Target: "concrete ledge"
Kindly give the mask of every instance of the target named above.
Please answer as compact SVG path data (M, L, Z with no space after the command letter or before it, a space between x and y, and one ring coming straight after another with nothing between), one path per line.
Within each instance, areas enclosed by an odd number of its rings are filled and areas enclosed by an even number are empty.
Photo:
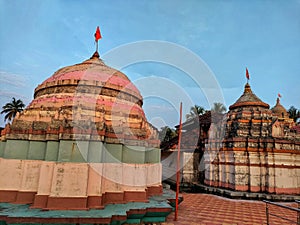
M40 224L50 224L54 223L59 224L129 224L136 224L146 223L152 224L166 221L166 217L171 213L173 209L168 200L175 198L175 193L170 190L164 190L163 195L155 196L150 197L148 202L128 202L124 204L108 204L103 209L75 210L52 210L36 209L30 208L30 204L22 204L0 203L0 224L27 224L31 223ZM79 199L79 202L83 200L85 199Z
M192 183L194 184L190 184L192 193L193 192L202 193L208 193L217 195L233 199L240 199L257 200L261 200L282 201L291 201L300 200L300 196L298 195L284 195L278 194L258 193L253 192L237 191L233 191L225 189L203 185L204 184Z
M237 199L258 200L283 201L289 202L297 200L300 200L300 196L298 195L288 195L278 194L258 193L252 192L238 191L234 191L226 189L204 185L205 184L193 183L183 183L181 184L180 185L180 190L185 192L196 193L203 193L212 194L232 199ZM165 180L164 183L166 183L170 185L171 189L175 190L176 186L175 182L171 180Z

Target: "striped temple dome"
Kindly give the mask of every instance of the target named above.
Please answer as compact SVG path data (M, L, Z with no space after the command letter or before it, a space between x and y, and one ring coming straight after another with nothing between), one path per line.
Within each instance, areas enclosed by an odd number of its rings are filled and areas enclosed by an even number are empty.
M133 202L148 202L148 196L162 194L161 179L162 175L159 144L157 130L147 121L142 108L143 100L139 91L130 81L126 75L105 65L96 52L91 58L81 63L60 69L36 88L34 94L34 98L24 111L16 116L11 125L8 124L2 132L0 144L0 202L30 204L30 207L48 210L74 210L103 209L105 205ZM106 222L112 219L105 216ZM172 209L154 209L159 211Z
M91 58L75 65L65 67L60 69L36 88L34 94L34 99L22 113L16 117L9 129L6 129L6 139L13 139L48 140L99 140L108 143L121 143L125 141L147 140L147 143L154 143L158 146L157 135L157 131L147 121L142 107L143 103L142 97L138 89L131 82L126 75L119 71L109 67L99 58L98 51ZM145 145L144 141L141 145Z

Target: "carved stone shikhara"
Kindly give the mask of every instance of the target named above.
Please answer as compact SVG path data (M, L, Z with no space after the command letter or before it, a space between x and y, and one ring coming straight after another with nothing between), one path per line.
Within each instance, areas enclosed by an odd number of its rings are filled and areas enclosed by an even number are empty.
M298 132L300 126L290 119L286 110L280 103L280 99L277 99L276 105L271 109L253 93L248 82L245 86L244 92L241 96L234 104L229 107L229 111L225 115L211 112L207 112L203 115L183 123L183 131L181 145L181 152L183 166L182 171L182 182L189 184L199 183L208 186L222 188L237 191L276 194L286 194L292 196L300 194L300 132ZM163 169L165 173L170 173L176 171L176 158L170 159L175 149L178 141L174 141L162 151L163 165ZM176 177L172 177L173 181ZM167 149L174 149L170 151Z
M232 189L238 191L244 191L295 195L300 194L300 135L290 129L296 125L289 117L285 109L280 105L279 98L276 105L273 109L269 109L269 105L261 101L252 91L249 84L247 82L243 95L232 105L224 120L216 124L212 124L210 136L218 136L222 138L209 138L208 143L205 149L205 153L207 168L205 172L205 184L212 186ZM222 128L220 129L212 130L213 125ZM224 135L216 135L222 131Z

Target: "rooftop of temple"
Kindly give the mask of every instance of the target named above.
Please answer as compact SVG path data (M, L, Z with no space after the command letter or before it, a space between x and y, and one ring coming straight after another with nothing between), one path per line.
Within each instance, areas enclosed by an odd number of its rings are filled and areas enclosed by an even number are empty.
M276 101L276 105L271 109L272 111L272 113L281 118L288 118L289 116L287 110L281 105L280 101L280 97L278 97Z
M269 107L270 106L266 103L265 103L252 92L251 88L249 83L247 82L244 88L244 92L233 105L232 105L228 108L231 110L238 108L245 107L251 107L255 106L262 107L268 109Z
M102 139L109 143L118 143L129 142L142 145L153 146L158 146L157 131L150 123L148 123L142 108L143 103L143 99L139 91L126 75L104 64L96 50L91 58L80 63L62 68L57 71L36 88L34 94L34 98L24 111L16 116L13 122L8 128L4 130L4 138L9 139L28 139L30 134L30 140L45 140L49 139L54 140L62 139L67 140L97 140Z

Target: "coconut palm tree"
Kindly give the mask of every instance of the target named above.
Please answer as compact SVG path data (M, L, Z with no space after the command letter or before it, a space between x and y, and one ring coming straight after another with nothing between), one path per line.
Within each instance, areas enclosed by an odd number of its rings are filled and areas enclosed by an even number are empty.
M186 119L191 119L196 117L200 115L203 115L205 113L205 109L201 106L197 105L194 106L190 108L190 113L186 114Z
M218 113L222 113L226 112L226 107L221 103L214 103L214 105L212 109L212 112Z
M16 115L18 112L22 112L24 109L25 105L22 100L19 99L17 100L13 97L11 102L5 104L2 108L1 114L6 114L4 118L4 121L8 120L9 121L13 120L13 119Z
M293 106L291 106L288 111L289 115L290 119L291 118L296 122L299 117L300 119L300 110L299 110Z

